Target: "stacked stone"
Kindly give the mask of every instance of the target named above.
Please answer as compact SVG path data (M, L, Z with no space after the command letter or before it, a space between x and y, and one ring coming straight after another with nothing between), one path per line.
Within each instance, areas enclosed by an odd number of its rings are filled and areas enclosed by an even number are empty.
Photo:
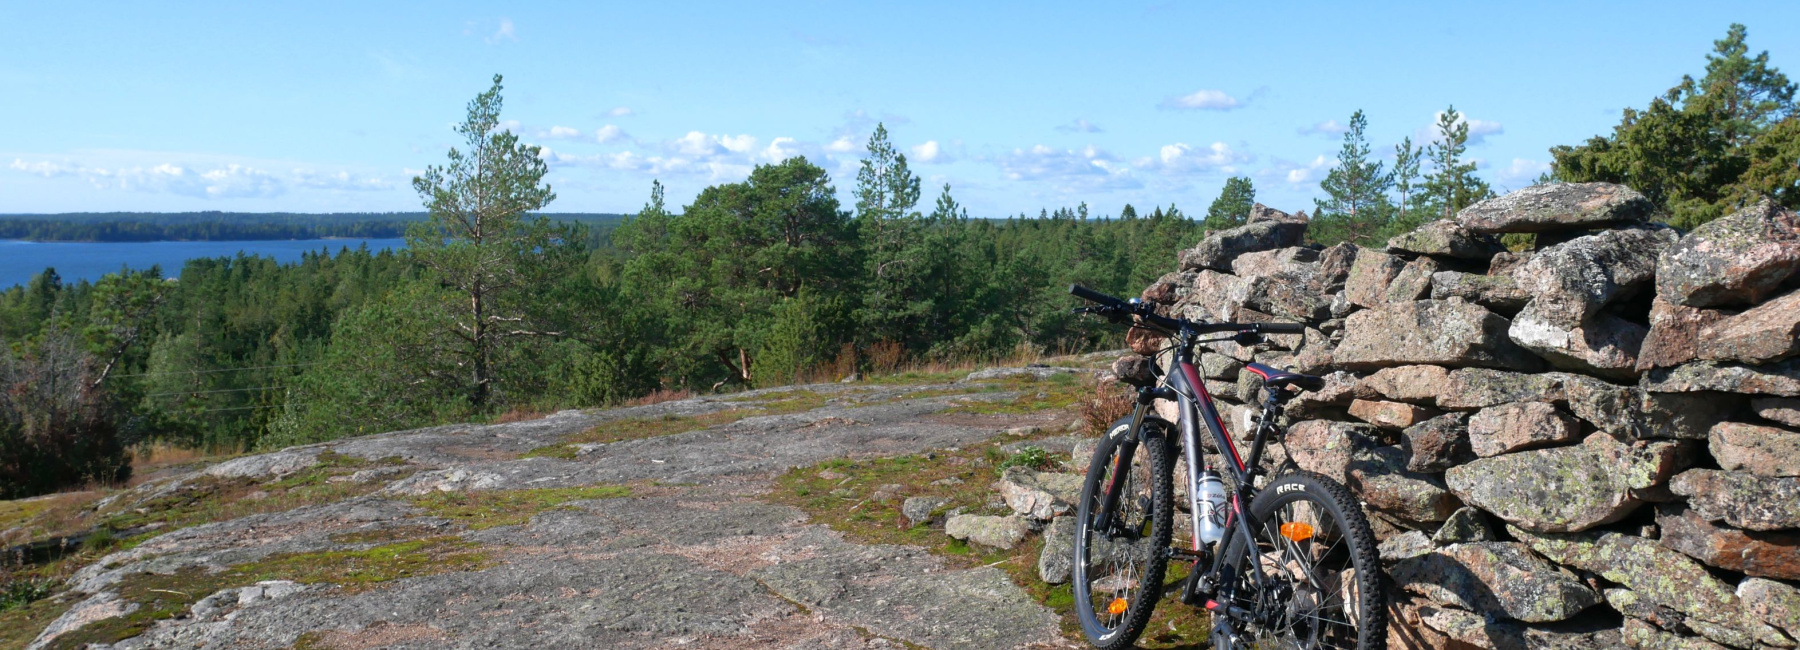
M1653 223L1654 205L1629 187L1598 183L1541 185L1480 203L1390 240L1382 250L1345 244L1323 249L1301 245L1307 218L1257 206L1247 225L1210 236L1142 294L1173 314L1206 320L1303 322L1307 333L1274 337L1264 346L1212 343L1201 370L1233 434L1245 433L1260 386L1241 366L1251 361L1328 377L1327 387L1292 400L1286 441L1273 455L1345 482L1364 502L1395 588L1395 647L1795 648L1800 637L1800 218L1767 201L1684 233ZM1506 233L1536 233L1533 250L1508 253L1497 237ZM1133 340L1135 350L1151 354L1161 341Z

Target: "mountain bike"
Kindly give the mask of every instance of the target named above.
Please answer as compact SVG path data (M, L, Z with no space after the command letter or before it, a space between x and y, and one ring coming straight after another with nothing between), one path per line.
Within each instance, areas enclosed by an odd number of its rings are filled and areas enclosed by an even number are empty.
M1250 362L1243 370L1261 376L1265 397L1247 457L1239 454L1196 367L1198 344L1226 341L1255 346L1265 334L1303 334L1300 324L1203 322L1159 315L1152 305L1136 299L1126 301L1073 284L1070 293L1098 305L1074 310L1157 331L1172 340L1170 362L1160 381L1140 382L1132 415L1113 423L1092 456L1079 499L1072 576L1076 612L1089 643L1107 650L1129 647L1143 632L1157 603L1173 588L1183 603L1204 607L1212 616L1211 640L1218 650L1255 648L1369 650L1386 646L1386 603L1374 536L1357 500L1339 481L1297 468L1290 459L1266 474L1261 459L1268 443L1285 433L1277 424L1286 401L1299 391L1321 389L1324 379ZM1184 460L1189 544L1174 544L1176 458ZM1154 415L1153 403L1159 399L1178 404L1178 424ZM1188 564L1187 576L1171 586L1163 581L1170 561ZM1203 451L1202 426L1210 436L1213 454Z

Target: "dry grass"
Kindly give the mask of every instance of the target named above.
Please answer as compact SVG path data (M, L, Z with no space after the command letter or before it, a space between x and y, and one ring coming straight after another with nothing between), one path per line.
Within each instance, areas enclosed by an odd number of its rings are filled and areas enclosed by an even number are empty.
M672 390L660 388L648 394L625 402L621 406L645 406L691 398L695 395L688 389Z
M494 418L492 424L503 424L540 419L552 413L530 406L516 406Z
M1136 402L1135 397L1129 388L1116 382L1102 382L1096 379L1090 379L1090 394L1076 404L1078 418L1081 423L1083 433L1090 436L1100 436L1112 422L1131 414Z

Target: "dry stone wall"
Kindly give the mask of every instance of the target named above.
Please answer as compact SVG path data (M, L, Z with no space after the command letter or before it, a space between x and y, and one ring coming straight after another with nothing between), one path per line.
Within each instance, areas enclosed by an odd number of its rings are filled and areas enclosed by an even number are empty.
M1359 495L1375 527L1395 600L1393 647L1795 648L1800 637L1800 218L1770 202L1761 203L1685 233L1653 223L1652 204L1627 186L1553 183L1490 199L1375 248L1302 246L1306 217L1257 206L1248 225L1211 235L1141 295L1170 313L1205 320L1304 322L1306 334L1273 336L1261 347L1211 343L1201 371L1234 433L1243 428L1261 387L1241 365L1252 361L1328 377L1327 386L1292 399L1286 439L1270 456L1341 480ZM1505 233L1537 233L1535 250L1508 252L1497 237ZM1128 357L1117 366L1119 373L1141 372L1146 360ZM1133 336L1133 348L1150 354L1161 342Z

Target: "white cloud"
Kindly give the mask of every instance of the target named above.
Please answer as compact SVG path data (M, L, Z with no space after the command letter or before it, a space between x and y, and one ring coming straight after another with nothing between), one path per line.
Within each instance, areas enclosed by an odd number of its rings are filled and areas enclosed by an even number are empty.
M1091 146L1076 150L1054 149L1040 144L1028 150L1017 149L996 159L1004 175L1012 181L1056 181L1065 188L1092 191L1139 188L1141 184L1132 174L1131 167L1110 154Z
M748 135L740 135L736 136L719 136L718 141L724 148L734 153L744 153L748 152L755 147L757 139Z
M1245 103L1222 91L1210 89L1203 89L1188 95L1168 98L1161 104L1161 108L1172 109L1195 110L1212 110L1227 111L1242 107Z
M377 191L393 189L395 184L377 177L355 177L345 170L334 173L320 173L307 169L295 169L292 173L293 185L301 188L346 191Z
M767 148L762 152L761 157L768 162L779 162L802 154L796 140L790 137L776 137L771 140Z
M8 166L12 169L47 178L51 178L79 173L83 168L74 167L60 163L45 161L40 161L28 163L20 159L16 159Z
M543 134L544 137L560 139L572 139L579 138L581 134L579 130L571 127L559 126L552 126L547 133Z
M485 40L489 43L497 43L503 40L517 41L516 30L513 22L508 18L502 18L495 32Z
M375 175L355 174L346 170L319 171L309 167L292 167L288 173L269 172L259 165L219 160L218 156L192 155L201 160L211 158L215 162L198 164L154 161L155 152L97 152L120 163L101 166L66 161L14 159L7 167L13 170L46 178L75 177L97 189L173 194L206 199L261 198L282 195L291 189L337 191L387 191L396 187L392 181ZM424 173L420 170L404 170L409 176Z
M1156 159L1139 160L1139 167L1154 168L1170 174L1187 174L1213 172L1234 173L1236 164L1248 162L1254 158L1237 152L1224 142L1215 142L1200 150L1185 143L1177 142L1160 148Z
M1057 131L1076 133L1095 133L1104 132L1101 127L1084 119L1076 119L1073 122L1055 127Z
M823 147L826 151L834 153L848 153L856 150L856 142L849 136L842 136Z
M1303 135L1341 135L1347 131L1348 127L1334 119L1331 119L1312 125L1298 129L1297 132Z
M1254 175L1266 182L1283 182L1298 186L1316 183L1335 166L1336 160L1321 154L1308 163L1297 163L1276 159L1271 166L1257 171Z
M921 163L934 164L952 162L952 158L936 140L930 140L911 148L914 160Z
M506 131L517 132L520 130L521 124L518 120L501 120L496 125L494 131Z
M623 117L632 115L633 111L630 107L620 106L614 108L607 112L607 115L611 117Z
M628 140L629 136L618 126L609 124L595 131L595 138L598 143L605 144L617 141Z
M1466 113L1459 116L1458 124L1466 123L1469 127L1467 144L1474 145L1483 143L1488 136L1504 134L1504 128L1502 123L1468 117ZM1441 135L1437 126L1438 121L1444 116L1445 111L1439 111L1433 114L1432 121L1414 132L1414 141L1422 143L1431 143L1440 141Z

